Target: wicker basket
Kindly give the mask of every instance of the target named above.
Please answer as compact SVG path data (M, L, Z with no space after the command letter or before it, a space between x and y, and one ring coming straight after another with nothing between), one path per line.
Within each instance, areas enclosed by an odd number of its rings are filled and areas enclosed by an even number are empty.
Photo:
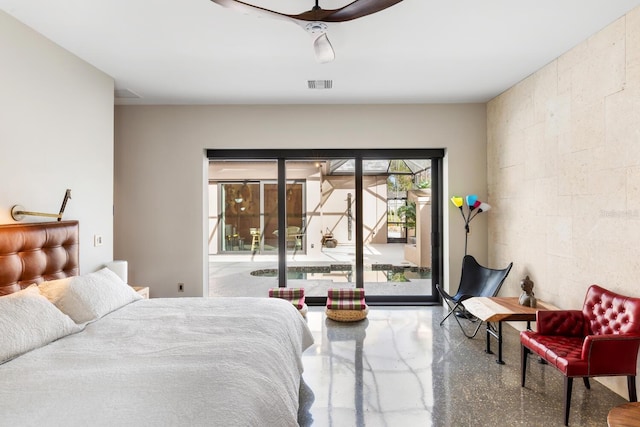
M326 309L326 314L328 318L335 321L346 322L352 322L364 320L367 316L368 312L368 306L363 310L358 310L336 309Z

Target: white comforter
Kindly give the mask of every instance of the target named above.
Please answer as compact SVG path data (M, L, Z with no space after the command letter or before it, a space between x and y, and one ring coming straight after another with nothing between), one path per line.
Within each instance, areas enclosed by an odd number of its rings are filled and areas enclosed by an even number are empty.
M141 300L130 304L87 326L85 330L23 355L0 366L0 425L5 426L297 426L298 393L302 370L301 354L313 341L304 320L290 303L279 299L259 298L178 298Z

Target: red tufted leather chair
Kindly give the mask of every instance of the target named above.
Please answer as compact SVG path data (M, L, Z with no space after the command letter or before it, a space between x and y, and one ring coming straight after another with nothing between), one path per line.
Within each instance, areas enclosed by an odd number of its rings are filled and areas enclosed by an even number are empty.
M522 388L525 384L527 356L533 352L550 365L555 367L565 376L564 389L565 426L568 425L573 378L582 377L586 387L590 388L589 377L606 376L627 376L629 400L633 402L637 401L635 376L638 350L640 343L640 299L623 296L607 290L597 285L591 285L587 292L582 310L537 311L537 331L524 331L520 333L521 349Z

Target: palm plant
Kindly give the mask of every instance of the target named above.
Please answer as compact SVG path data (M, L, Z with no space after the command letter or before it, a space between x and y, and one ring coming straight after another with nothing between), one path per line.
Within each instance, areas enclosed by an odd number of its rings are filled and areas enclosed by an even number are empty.
M397 212L400 217L405 223L407 228L416 228L416 202L407 202L407 204L398 208Z

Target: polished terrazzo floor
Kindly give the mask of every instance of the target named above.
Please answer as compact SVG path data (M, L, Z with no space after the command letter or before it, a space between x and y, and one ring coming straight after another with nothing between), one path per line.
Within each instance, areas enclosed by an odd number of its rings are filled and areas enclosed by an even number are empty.
M367 320L356 323L341 323L326 319L323 307L310 307L307 319L316 343L303 354L304 371L301 392L300 425L322 427L378 426L391 427L436 426L563 426L563 377L552 368L530 360L526 388L520 386L520 353L517 331L509 326L504 326L504 365L497 364L495 355L485 354L484 326L474 340L465 338L452 318L441 327L439 323L444 312L441 306L429 307L371 307ZM594 380L587 391L581 381L575 381L569 426L606 426L608 410L627 401Z

